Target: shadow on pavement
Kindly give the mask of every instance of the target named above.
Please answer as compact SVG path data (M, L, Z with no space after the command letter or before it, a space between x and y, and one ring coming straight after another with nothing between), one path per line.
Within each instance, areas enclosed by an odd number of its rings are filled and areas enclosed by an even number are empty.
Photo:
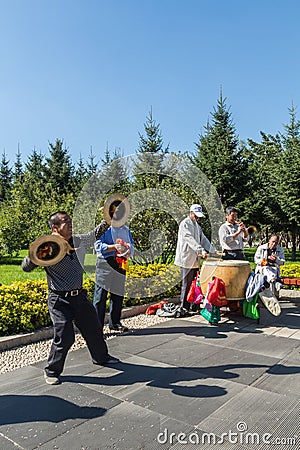
M30 422L40 422L44 421L58 423L68 419L88 419L98 417L103 415L106 413L106 409L95 407L81 407L73 403L55 396L45 395L3 395L1 398L0 425Z
M121 362L113 366L119 372L109 377L106 374L104 377L98 376L64 376L60 378L65 382L100 385L105 386L124 386L133 385L137 383L146 383L146 386L168 389L176 395L198 398L215 397L227 394L227 390L221 386L205 384L201 383L201 380L209 379L231 379L238 378L240 375L234 372L235 369L243 369L247 370L260 368L265 369L270 369L270 365L250 364L234 364L220 365L209 367L162 367L131 364L125 362ZM182 385L185 381L186 385Z

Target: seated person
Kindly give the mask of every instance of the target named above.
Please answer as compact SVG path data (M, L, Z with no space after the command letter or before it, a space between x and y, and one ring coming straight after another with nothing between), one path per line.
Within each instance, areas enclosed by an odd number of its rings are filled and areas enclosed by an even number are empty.
M285 262L284 251L282 247L278 245L279 241L279 237L273 233L267 243L263 244L258 247L254 256L254 261L257 265L255 271L256 273L260 273L266 276L267 281L270 283L270 288L273 293L277 294L282 286L278 280L278 278L280 275L280 268Z

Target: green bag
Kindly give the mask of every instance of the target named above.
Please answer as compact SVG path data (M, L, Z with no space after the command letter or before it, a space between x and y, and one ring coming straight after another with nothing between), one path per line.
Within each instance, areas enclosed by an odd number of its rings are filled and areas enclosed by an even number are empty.
M257 303L258 298L258 294L256 294L251 302L245 301L243 303L243 315L246 317L253 319L258 319L260 318L259 311L256 305Z
M211 312L209 311L205 308L201 309L200 313L209 323L214 324L218 323L220 320L220 307L212 305L212 310Z

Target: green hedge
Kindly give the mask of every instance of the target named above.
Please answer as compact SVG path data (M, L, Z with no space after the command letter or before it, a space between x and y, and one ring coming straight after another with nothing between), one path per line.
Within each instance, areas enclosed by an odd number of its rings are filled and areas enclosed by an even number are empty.
M16 282L10 285L6 285L0 286L0 334L1 336L25 332L29 332L42 327L47 326L51 323L48 311L46 297L47 299L47 285L45 281L27 281L25 282Z
M0 286L0 336L10 335L22 332L31 332L40 328L51 325L47 304L47 285L46 281L28 281L22 282L16 282L10 285L4 285ZM178 275L178 267L160 264L154 264L146 266L134 265L129 268L126 285L128 291L136 278L146 278L155 277L155 283L161 293L152 297L150 290L144 292L144 296L135 295L135 298L130 298L126 293L124 299L124 305L128 306L146 303L168 297L175 296L179 291L179 285L175 285ZM84 288L88 290L88 297L92 302L94 291L94 280L88 277L83 284ZM107 305L107 310L109 305L109 299ZM173 285L174 283L174 287L168 287Z

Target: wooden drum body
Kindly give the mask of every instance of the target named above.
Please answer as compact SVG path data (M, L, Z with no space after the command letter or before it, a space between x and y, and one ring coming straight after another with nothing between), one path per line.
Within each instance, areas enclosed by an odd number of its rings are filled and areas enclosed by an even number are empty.
M223 280L226 286L226 296L227 300L241 300L245 298L246 284L251 271L251 267L249 261L237 260L206 260L203 264L200 273L200 282L203 293L206 294L208 282L212 281L213 277L217 277Z

